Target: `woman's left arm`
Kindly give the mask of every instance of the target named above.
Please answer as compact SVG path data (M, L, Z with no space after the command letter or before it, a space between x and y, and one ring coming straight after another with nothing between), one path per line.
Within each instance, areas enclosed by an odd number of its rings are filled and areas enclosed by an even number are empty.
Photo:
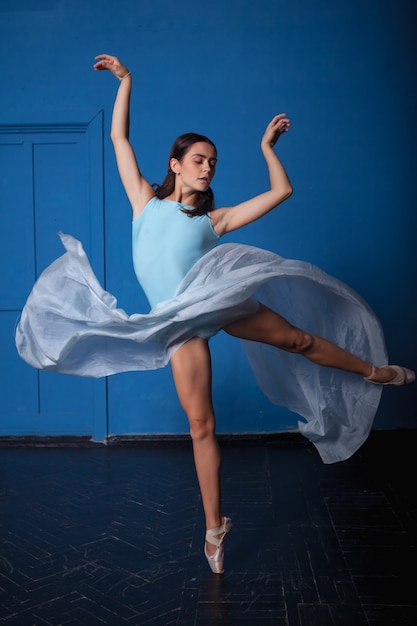
M220 235L233 231L258 219L290 197L292 193L292 187L283 165L274 150L274 146L281 135L289 130L290 122L285 113L274 117L267 127L261 142L261 148L268 167L270 182L270 190L232 207L219 208L211 213L212 224L216 232Z

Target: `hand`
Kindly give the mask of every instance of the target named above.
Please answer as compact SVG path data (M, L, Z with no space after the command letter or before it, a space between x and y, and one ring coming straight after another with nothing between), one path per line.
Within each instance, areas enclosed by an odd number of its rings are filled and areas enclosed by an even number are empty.
M96 62L94 66L93 65L95 71L109 70L115 76L120 80L127 76L129 74L129 70L119 61L117 57L105 54L102 54L95 57Z
M262 147L268 146L273 147L281 135L289 130L291 121L287 118L285 112L274 117L268 125L266 129L263 137L261 143Z

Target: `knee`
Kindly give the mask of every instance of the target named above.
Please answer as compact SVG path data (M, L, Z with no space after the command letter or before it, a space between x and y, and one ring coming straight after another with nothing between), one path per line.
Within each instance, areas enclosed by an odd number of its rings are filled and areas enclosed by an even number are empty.
M307 333L298 329L295 329L294 333L293 333L289 342L284 348L286 350L293 353L304 354L309 352L313 348L314 344L314 336Z
M215 431L215 421L213 416L203 416L199 417L189 417L190 431L190 435L193 442L199 442L205 440L205 439L214 437Z

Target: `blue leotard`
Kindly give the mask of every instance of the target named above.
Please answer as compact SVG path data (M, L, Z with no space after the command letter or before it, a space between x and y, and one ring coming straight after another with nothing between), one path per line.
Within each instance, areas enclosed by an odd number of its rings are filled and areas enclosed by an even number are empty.
M190 217L180 209L186 206L173 201L153 197L146 205L141 214L132 223L132 246L133 262L136 275L152 307L161 302L173 296L185 275L200 258L217 244L219 236L214 230L208 215Z

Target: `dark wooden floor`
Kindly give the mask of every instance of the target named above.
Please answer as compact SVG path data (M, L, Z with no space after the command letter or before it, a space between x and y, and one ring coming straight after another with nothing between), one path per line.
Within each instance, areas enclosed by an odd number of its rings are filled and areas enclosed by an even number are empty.
M417 624L416 549L417 506L415 497L417 430L405 431L374 432L360 452L347 462L325 467L310 444L297 436L250 442L222 442L224 513L233 517L234 529L226 543L226 571L224 576L211 575L202 553L204 530L201 505L189 443L69 447L0 446L0 504L1 508L0 559L0 623L10 626L73 625L206 625L373 626Z

